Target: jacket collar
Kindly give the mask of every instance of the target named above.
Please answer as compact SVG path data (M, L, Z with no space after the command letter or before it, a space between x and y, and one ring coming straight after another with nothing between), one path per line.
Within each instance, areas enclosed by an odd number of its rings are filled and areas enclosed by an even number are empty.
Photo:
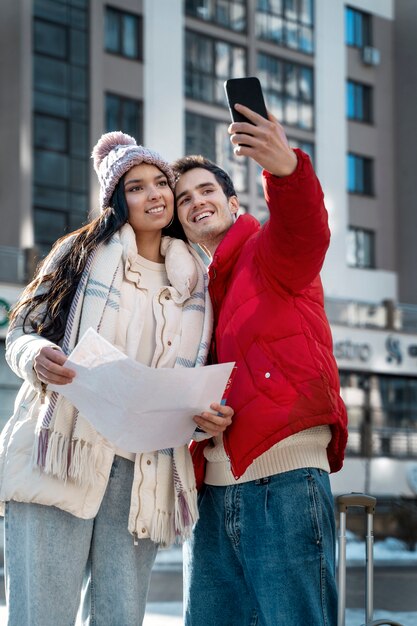
M209 279L210 277L209 289L216 318L218 317L219 309L234 269L236 263L246 241L258 232L261 227L258 221L252 216L248 214L240 216L226 234L214 253L213 259L209 267Z
M260 230L260 223L251 215L245 214L240 216L228 231L223 239L216 249L210 267L210 279L219 278L223 283L228 281L237 259L240 254L242 247L249 238Z

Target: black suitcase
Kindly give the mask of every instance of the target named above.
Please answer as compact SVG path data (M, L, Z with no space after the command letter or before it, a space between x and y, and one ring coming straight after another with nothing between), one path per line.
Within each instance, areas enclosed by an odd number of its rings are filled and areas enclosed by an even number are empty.
M361 507L366 510L367 518L366 551L366 566L365 611L365 623L361 626L403 626L397 622L386 619L373 620L373 577L374 573L373 550L373 520L376 504L376 498L372 496L359 493L352 493L339 496L337 499L337 503L339 515L339 527L338 540L339 548L338 571L338 626L345 626L346 596L346 516L349 506Z

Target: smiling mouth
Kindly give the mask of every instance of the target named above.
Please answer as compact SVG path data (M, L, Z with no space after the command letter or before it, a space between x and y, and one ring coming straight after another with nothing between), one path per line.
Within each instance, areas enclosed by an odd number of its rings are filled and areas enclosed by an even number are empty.
M213 212L209 211L205 211L195 216L192 220L195 223L197 223L213 215Z
M159 207L154 207L150 209L149 209L145 212L148 214L156 215L162 213L165 209L165 207L163 206L157 206Z

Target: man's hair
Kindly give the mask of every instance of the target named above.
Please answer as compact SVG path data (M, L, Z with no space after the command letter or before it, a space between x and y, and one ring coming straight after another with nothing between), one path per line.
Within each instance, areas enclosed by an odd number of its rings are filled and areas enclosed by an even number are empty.
M171 166L173 168L177 182L181 176L192 169L199 168L205 169L210 172L215 176L216 180L221 187L227 199L233 196L237 196L237 194L232 181L227 172L208 159L200 155L189 155L175 161Z

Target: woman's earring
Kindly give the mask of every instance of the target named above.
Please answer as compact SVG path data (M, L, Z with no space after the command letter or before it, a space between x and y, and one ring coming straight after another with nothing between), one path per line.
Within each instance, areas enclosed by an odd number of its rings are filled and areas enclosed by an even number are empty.
M164 228L168 228L173 224L174 220L174 215L173 215L170 221Z

